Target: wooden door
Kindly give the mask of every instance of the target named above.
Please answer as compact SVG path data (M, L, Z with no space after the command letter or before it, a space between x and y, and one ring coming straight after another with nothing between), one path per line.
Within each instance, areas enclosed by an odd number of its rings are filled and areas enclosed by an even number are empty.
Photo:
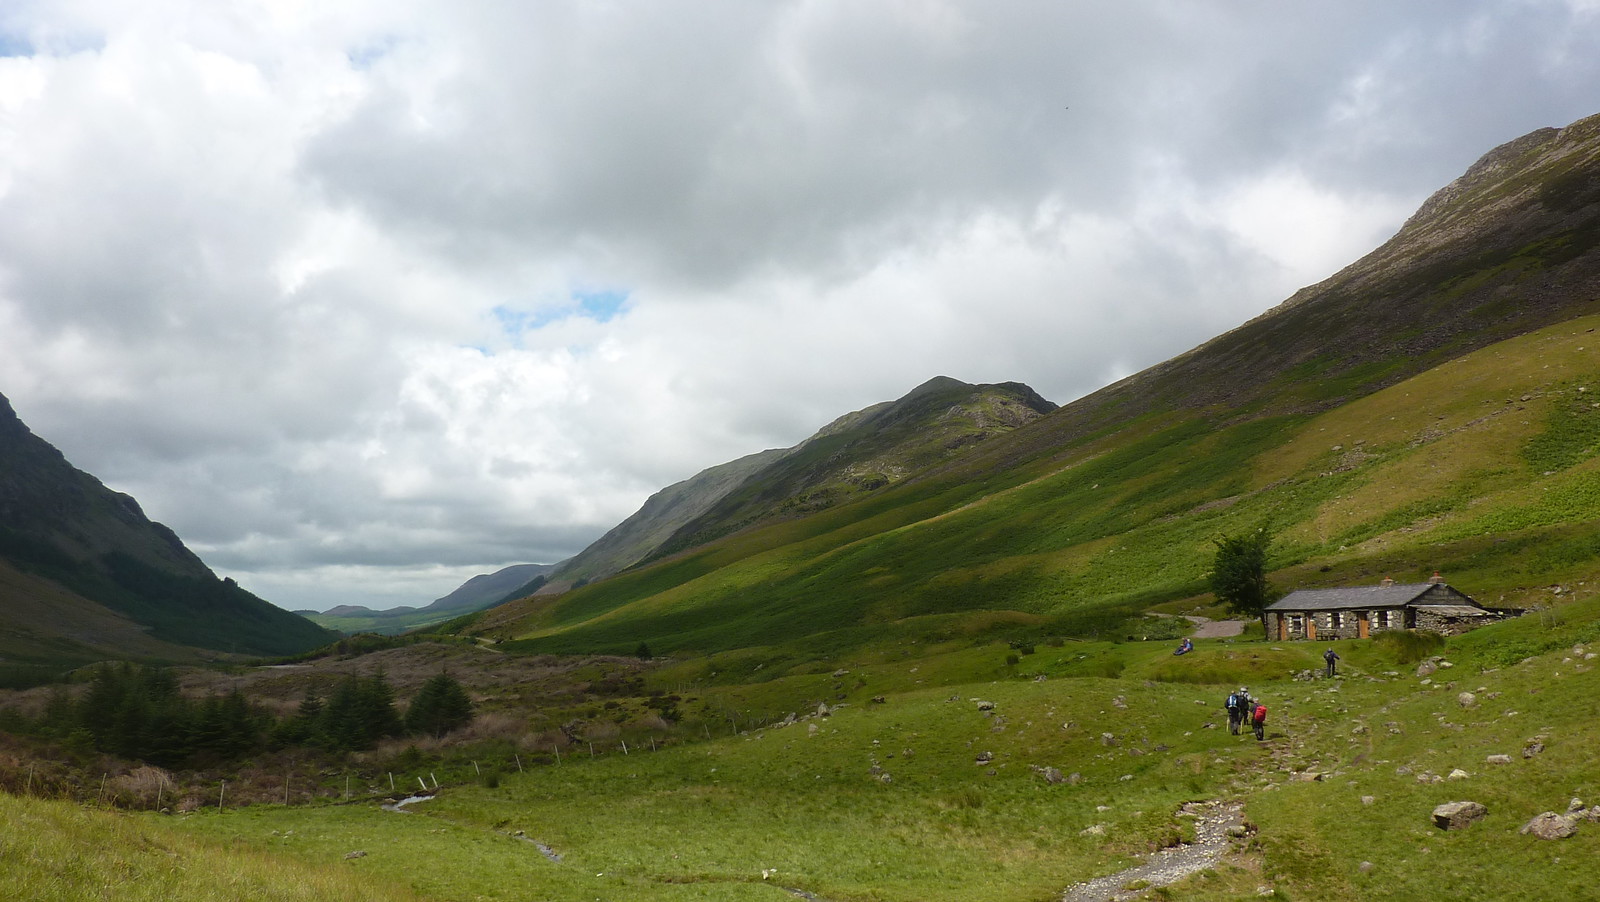
M1316 640L1316 628L1315 615L1308 614L1305 622L1306 640Z
M1279 641L1285 641L1288 637L1288 630L1286 618L1283 614L1276 614L1277 628L1277 636Z
M1369 612L1362 611L1357 613L1358 621L1358 638L1364 639L1369 637L1370 633L1370 627Z

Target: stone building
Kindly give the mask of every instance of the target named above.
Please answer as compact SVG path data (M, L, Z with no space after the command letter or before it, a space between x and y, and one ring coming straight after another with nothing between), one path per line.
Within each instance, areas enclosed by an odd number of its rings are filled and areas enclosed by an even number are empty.
M1428 582L1417 584L1398 584L1388 579L1375 586L1296 590L1265 609L1264 616L1267 638L1280 640L1364 638L1386 630L1418 629L1453 635L1522 613L1516 609L1487 608L1445 583L1437 572Z

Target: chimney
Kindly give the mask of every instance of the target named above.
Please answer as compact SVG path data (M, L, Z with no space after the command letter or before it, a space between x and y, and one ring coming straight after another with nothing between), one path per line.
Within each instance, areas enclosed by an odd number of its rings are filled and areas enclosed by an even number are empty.
M1445 581L1440 572L1436 570L1433 575L1428 581L1431 584L1436 585L1443 584Z
M1382 580L1380 584L1383 587L1389 587L1395 584L1393 579L1386 576Z

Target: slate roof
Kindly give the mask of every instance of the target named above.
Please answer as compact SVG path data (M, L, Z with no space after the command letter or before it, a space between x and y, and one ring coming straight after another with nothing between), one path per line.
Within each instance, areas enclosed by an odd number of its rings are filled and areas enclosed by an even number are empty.
M1431 583L1296 590L1265 609L1270 612L1286 612L1399 608L1413 602L1436 585Z

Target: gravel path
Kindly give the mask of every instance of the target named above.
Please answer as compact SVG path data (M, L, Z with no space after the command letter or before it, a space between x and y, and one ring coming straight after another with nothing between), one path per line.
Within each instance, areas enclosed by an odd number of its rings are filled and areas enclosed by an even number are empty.
M1224 620L1214 621L1202 618L1190 618L1198 623L1193 635L1196 638L1224 638L1238 636L1242 634L1247 622L1242 620Z
M1063 902L1120 902L1137 898L1150 888L1169 885L1214 865L1226 851L1230 842L1229 829L1245 827L1242 802L1189 802L1180 809L1179 815L1197 817L1196 842L1153 853L1144 863L1123 871L1070 887L1063 896ZM1138 889L1124 889L1136 884Z

